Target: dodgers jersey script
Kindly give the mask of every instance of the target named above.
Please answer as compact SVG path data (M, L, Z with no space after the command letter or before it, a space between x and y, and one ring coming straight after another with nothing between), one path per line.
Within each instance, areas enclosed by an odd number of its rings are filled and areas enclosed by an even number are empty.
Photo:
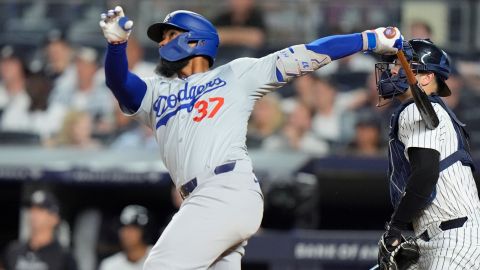
M433 223L452 219L460 217L467 216L471 219L479 219L480 203L476 186L470 166L464 166L459 160L457 162L440 172L438 181L436 187L436 194L433 202L426 207L418 218L414 220L413 224L416 232L422 232L429 225ZM458 149L458 140L457 135L449 115L439 103L432 103L440 121L440 125L435 129L431 130L426 127L416 106L412 103L405 108L401 113L399 117L399 126L398 137L405 146L405 155L408 159L407 150L410 147L428 148L437 150L440 154L440 160L444 159Z
M154 130L160 146L161 157L169 171L176 186L180 186L204 171L209 170L220 164L233 160L249 159L245 143L248 119L253 108L255 101L269 91L281 85L277 80L275 72L276 54L272 54L259 59L247 58L239 59L207 72L192 75L185 79L176 78L170 79L159 76L145 79L147 86L147 91L140 107L135 116Z

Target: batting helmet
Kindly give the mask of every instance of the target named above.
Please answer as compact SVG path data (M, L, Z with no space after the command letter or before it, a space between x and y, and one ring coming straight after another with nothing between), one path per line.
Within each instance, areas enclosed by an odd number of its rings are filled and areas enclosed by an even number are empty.
M432 72L436 75L438 86L437 93L441 96L448 96L452 93L444 81L448 79L451 70L449 57L444 51L439 48L428 39L413 39L407 42L404 42L403 47L404 52L407 59L410 63L412 69L417 73L427 73ZM396 56L388 56L384 58L384 62L376 64L377 76L377 87L380 95L384 98L391 98L396 95L402 94L407 91L409 86L407 81L406 72L401 68L396 76L392 76L389 65L396 59Z
M207 56L211 67L214 63L219 43L219 39L217 31L213 24L201 15L190 11L182 10L178 10L167 15L163 22L153 24L147 29L147 34L150 39L158 43L163 40L163 32L167 29L178 29L186 32L179 35L165 45L159 48L159 52L161 57L169 61L177 61L192 56ZM188 45L193 42L197 44L193 48Z

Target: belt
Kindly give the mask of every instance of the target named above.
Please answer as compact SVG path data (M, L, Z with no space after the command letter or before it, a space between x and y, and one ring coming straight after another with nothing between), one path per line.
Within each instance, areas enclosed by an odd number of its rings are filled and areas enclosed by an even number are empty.
M446 231L448 230L462 227L468 219L468 217L463 217L459 218L446 221L441 222L439 226L439 227L442 231ZM425 241L429 241L430 239L430 237L427 230L425 230L421 235L420 233L419 238Z
M179 190L180 194L182 197L184 199L188 197L198 185L197 176L181 186ZM234 170L237 161L233 161L235 162L232 162L217 166L214 170L214 174L216 175L229 172Z

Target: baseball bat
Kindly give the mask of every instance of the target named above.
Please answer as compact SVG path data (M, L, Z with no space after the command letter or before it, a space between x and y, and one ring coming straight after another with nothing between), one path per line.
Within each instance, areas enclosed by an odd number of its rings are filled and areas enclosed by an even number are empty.
M436 128L439 124L439 119L427 95L423 89L419 87L415 76L412 71L408 62L402 50L398 50L397 57L400 61L402 66L406 73L407 78L413 97L415 103L419 111L421 116L427 127L427 128L432 130Z
M376 265L369 269L370 270L378 270L379 269L379 265L377 263Z

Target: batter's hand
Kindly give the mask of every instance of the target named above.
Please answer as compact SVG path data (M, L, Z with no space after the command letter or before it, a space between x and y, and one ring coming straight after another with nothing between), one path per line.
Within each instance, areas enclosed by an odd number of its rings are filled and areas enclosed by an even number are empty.
M390 55L396 54L399 49L402 49L403 37L400 32L398 28L394 27L381 27L373 30L369 30L362 32L363 42L363 51L372 51L379 54Z
M101 20L99 24L102 29L104 35L108 42L112 44L116 44L123 43L127 41L132 29L133 25L133 21L126 17L123 10L121 6L117 6L112 10L108 10L108 13L101 13Z

